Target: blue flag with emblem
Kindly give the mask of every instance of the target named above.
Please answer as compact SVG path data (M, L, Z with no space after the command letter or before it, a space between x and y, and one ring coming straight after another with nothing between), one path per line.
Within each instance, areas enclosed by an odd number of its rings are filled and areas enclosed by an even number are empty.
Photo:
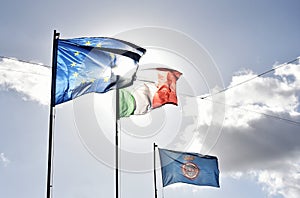
M138 46L128 42L112 38L102 37L84 37L86 38L62 39L58 39L57 50L56 79L56 85L55 104L60 104L66 102L84 94L93 92L98 93L104 93L115 88L117 82L120 88L131 85L138 67L138 61L145 52L146 50Z
M159 149L160 160L161 162L162 179L164 187L174 183L178 183L178 182L197 185L202 186L208 186L219 187L219 178L218 159L213 156L203 155L195 153L180 152L163 149Z

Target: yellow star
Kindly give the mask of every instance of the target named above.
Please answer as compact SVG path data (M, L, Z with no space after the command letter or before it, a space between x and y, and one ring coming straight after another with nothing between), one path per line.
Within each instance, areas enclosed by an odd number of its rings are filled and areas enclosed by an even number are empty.
M97 47L102 47L101 43L99 43L98 42Z
M109 53L110 56L113 60L115 57L115 55L113 53Z
M82 80L81 83L84 84L87 82L84 80Z
M77 78L79 74L76 72L74 72L73 75L73 77Z
M103 81L106 82L108 82L110 78L111 77L104 77Z
M89 80L93 83L95 82L95 79L93 79Z
M88 46L92 44L90 43L92 42L88 41L84 44Z
M76 65L76 63L74 62L72 62L71 67L77 66Z
M78 56L79 54L78 50L77 52L74 53L75 56Z

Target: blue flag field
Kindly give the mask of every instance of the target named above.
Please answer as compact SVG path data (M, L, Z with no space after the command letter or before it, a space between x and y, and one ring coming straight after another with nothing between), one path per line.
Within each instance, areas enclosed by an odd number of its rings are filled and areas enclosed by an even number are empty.
M128 42L111 38L103 37L84 37L86 38L62 39L58 39L57 54L56 85L55 104L59 104L73 99L84 94L93 92L100 93L104 93L112 89L114 89L117 81L119 88L129 86L132 82L138 67L137 63L146 50L140 47Z
M219 177L218 160L216 157L212 156L203 155L195 153L180 152L163 149L159 149L160 160L161 162L162 179L164 187L174 183L178 183L178 182L197 185L201 186L205 186L220 187L219 182Z

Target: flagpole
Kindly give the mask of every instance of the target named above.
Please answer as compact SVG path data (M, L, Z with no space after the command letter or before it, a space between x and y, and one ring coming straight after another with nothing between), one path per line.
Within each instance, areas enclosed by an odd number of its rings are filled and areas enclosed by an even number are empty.
M119 133L118 129L119 111L119 91L118 82L117 80L116 87L116 121L115 125L116 129L115 130L115 192L116 198L120 197L119 196L119 146L118 133Z
M51 99L50 103L49 122L49 126L48 153L48 157L47 176L47 189L46 196L47 198L51 198L52 180L52 156L53 150L52 152L53 140L53 124L55 117L54 112L55 102L56 82L56 77L57 49L59 34L54 29L53 42L52 62L52 71L51 90Z
M157 191L156 176L156 148L157 146L154 142L153 145L153 150L154 164L154 173L153 171L154 175L154 186L155 190L154 188L155 192L154 190L155 194L155 198L157 198Z

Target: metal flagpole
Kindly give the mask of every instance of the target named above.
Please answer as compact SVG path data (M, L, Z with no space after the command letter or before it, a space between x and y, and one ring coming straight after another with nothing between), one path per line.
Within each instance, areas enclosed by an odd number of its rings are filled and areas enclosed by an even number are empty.
M157 146L154 142L153 144L153 150L154 164L154 182L155 194L155 198L157 198L157 191L156 176L156 148Z
M119 111L119 91L118 82L117 80L116 87L116 123L115 128L116 126L115 133L115 168L115 188L116 198L120 197L119 196L119 148L118 133L118 129Z
M54 29L53 42L52 62L52 72L51 91L50 111L49 116L49 133L48 152L47 181L47 192L46 196L47 198L51 198L52 180L52 156L53 150L52 152L53 140L53 124L55 117L54 112L55 102L56 82L56 77L57 57L57 49L59 34Z

